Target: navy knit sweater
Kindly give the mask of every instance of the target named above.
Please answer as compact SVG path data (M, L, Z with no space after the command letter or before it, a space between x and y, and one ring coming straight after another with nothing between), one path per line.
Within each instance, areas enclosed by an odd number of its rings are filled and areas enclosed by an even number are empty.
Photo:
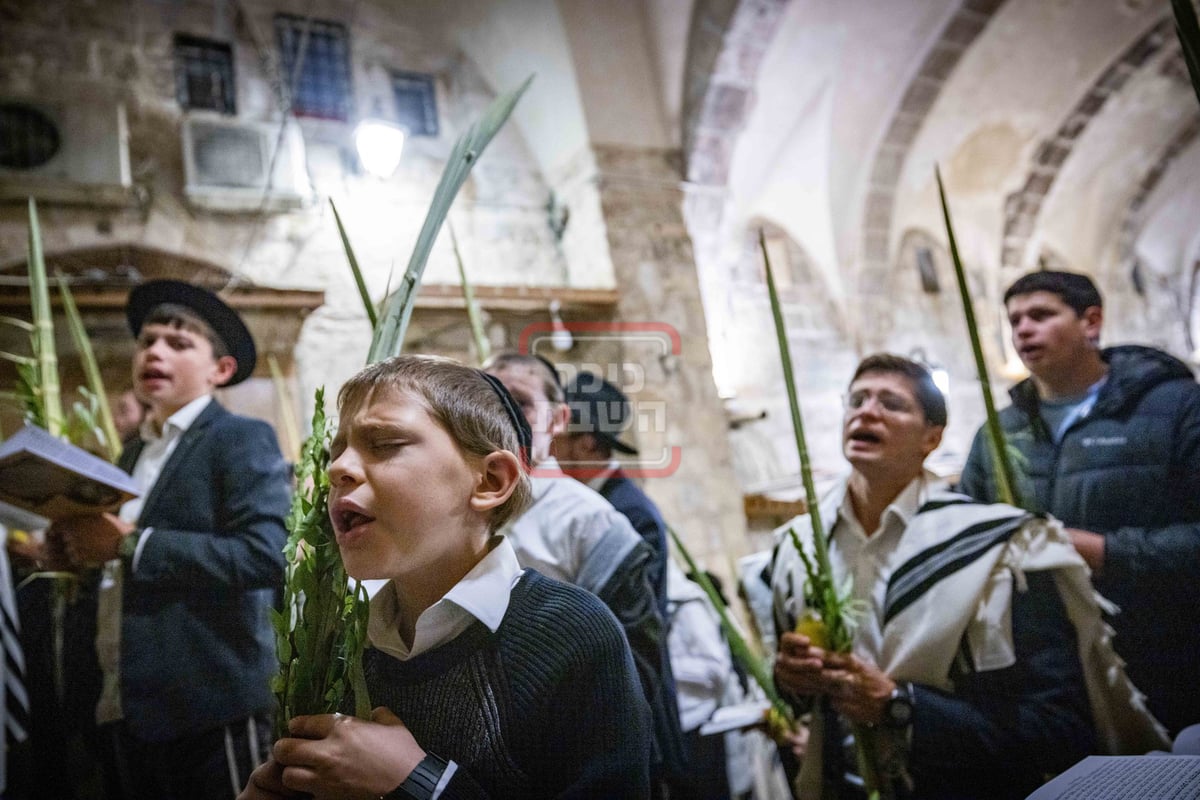
M372 705L385 705L405 722L423 749L459 765L441 797L447 800L466 798L583 798L601 800L649 797L650 718L623 632L609 610L591 593L526 570L512 591L508 609L495 635L478 621L447 644L403 662L372 648L363 657Z

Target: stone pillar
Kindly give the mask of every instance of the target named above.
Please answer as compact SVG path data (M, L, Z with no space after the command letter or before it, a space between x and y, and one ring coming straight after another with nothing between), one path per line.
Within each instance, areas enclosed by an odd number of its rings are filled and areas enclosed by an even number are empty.
M727 423L714 382L705 320L692 244L683 218L680 155L676 150L607 145L595 146L597 182L612 263L620 296L616 317L626 333L620 345L622 360L640 365L644 374L640 386L628 385L638 418L636 441L645 462L678 447L678 464L663 477L647 476L642 483L671 526L683 537L693 555L730 584L735 560L748 551L742 498L733 470ZM639 337L641 331L664 330L666 325L678 333L678 354L662 354L660 345Z

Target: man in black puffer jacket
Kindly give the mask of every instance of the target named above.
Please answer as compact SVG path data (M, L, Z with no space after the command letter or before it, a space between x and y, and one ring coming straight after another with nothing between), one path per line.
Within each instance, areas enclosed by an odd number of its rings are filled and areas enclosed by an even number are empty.
M1116 631L1115 649L1128 663L1128 675L1148 697L1149 708L1172 733L1200 720L1200 693L1194 684L1200 672L1200 425L1200 388L1186 364L1159 350L1139 346L1097 347L1103 318L1100 294L1087 276L1046 270L1021 277L1004 295L1015 347L1032 376L1011 389L1013 404L999 414L1009 445L1019 450L1027 462L1017 465L1023 504L1058 517L1068 528L1076 547L1092 569L1095 588L1121 609L1111 620ZM982 500L997 500L988 445L982 428L976 437L961 479L961 491Z

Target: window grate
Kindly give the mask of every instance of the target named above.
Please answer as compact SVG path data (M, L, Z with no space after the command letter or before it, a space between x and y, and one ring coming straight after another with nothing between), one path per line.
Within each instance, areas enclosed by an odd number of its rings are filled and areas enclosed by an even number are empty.
M438 135L439 127L434 76L428 74L405 72L392 72L392 84L398 124L408 129L409 135L434 137Z
M176 95L180 106L186 109L210 110L232 115L236 113L236 106L232 49L229 44L187 35L178 34L175 38L175 61Z
M338 23L283 14L275 16L275 25L280 51L284 80L294 81L292 88L292 110L296 115L343 121L349 120L351 107L351 87L348 37L345 26ZM300 71L297 76L295 67L303 41L304 47Z

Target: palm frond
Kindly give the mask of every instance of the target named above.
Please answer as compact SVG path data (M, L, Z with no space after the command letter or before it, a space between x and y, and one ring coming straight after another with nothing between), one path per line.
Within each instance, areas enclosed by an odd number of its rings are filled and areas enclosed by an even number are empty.
M33 324L34 355L38 362L36 379L31 387L37 397L43 427L54 436L61 435L64 424L53 323L37 208L34 198L28 200L29 218L28 266Z
M364 308L373 330L378 325L378 316L375 306L372 302L356 256L332 196L329 201L348 262L354 278Z
M489 107L481 119L469 127L455 144L435 193L406 270L396 291L389 299L375 332L368 356L368 364L374 363L400 353L424 270L440 229L459 190L486 147L507 120L518 101L533 79L532 75L517 89L498 97Z
M742 635L740 629L734 624L720 595L705 572L700 568L679 536L672 528L668 527L668 532L678 551L684 559L690 573L701 587L718 615L721 627L729 644L732 655L761 688L764 695L780 715L794 724L794 716L790 707L778 693L771 675L761 659L750 646Z
M486 335L478 302L475 297L473 287L467 276L464 262L460 250L456 234L452 223L448 223L452 248L458 269L467 313L470 324L478 361L481 365L485 363L490 355L490 343Z
M57 278L64 309L70 331L81 360L87 384L93 398L94 413L90 414L91 429L103 435L96 437L101 439L109 460L115 463L120 456L122 444L115 423L93 348L67 281L60 273Z
M966 280L965 271L960 257L940 170L935 167L935 174L943 216L946 227L951 258L954 265L956 277L986 411L986 427L998 500L1009 505L1020 505L1015 471L1007 455L1009 451L996 409L975 316L973 303Z

